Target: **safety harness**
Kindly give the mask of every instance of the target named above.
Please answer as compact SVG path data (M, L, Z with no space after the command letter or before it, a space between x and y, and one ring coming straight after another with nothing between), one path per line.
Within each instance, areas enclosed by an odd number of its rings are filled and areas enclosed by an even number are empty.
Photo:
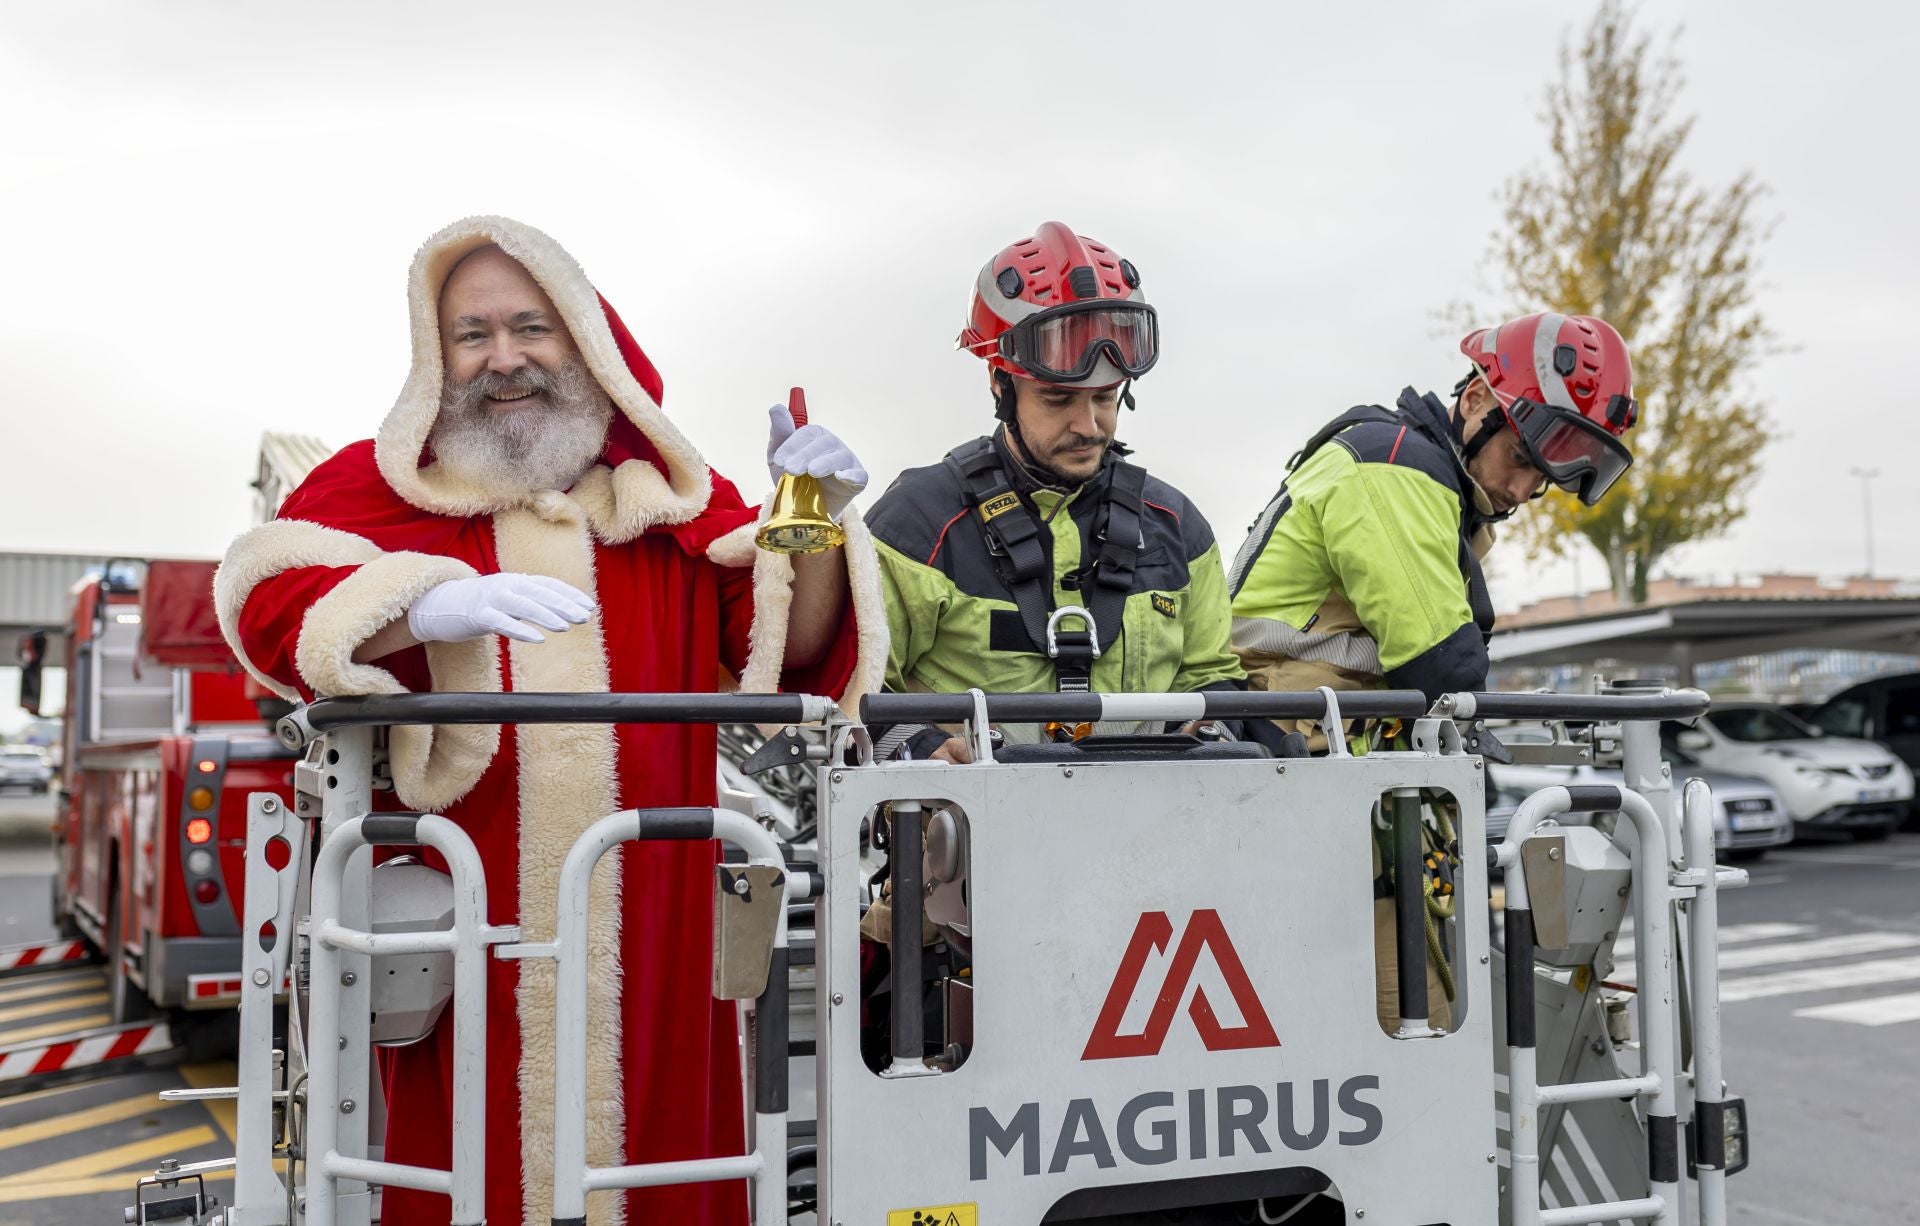
M1029 502L1020 495L993 440L986 437L956 448L944 458L981 526L997 572L1014 598L1020 642L1010 648L1044 655L1053 661L1058 692L1089 692L1093 664L1118 639L1143 540L1142 503L1147 471L1114 457L1101 473L1104 491L1092 525L1091 562L1061 579L1061 588L1083 593L1083 605L1054 606L1049 531Z

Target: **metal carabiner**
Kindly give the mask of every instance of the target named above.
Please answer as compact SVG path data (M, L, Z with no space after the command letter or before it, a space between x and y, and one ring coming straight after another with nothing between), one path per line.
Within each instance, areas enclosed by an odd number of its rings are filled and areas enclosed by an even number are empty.
M1098 628L1092 614L1082 606L1066 605L1057 609L1050 615L1046 630L1046 648L1048 657L1056 659L1060 656L1056 630L1061 619L1068 615L1076 615L1083 620L1090 644L1093 659L1100 659L1101 651L1098 641Z

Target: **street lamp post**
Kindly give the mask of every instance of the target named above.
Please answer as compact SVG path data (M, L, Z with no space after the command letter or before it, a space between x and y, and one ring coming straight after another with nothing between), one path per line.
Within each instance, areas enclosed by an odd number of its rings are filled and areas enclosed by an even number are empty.
M1874 566L1871 512L1870 482L1881 475L1881 470L1858 467L1852 467L1850 471L1851 475L1861 480L1863 496L1863 521L1865 537L1865 578L1872 579Z

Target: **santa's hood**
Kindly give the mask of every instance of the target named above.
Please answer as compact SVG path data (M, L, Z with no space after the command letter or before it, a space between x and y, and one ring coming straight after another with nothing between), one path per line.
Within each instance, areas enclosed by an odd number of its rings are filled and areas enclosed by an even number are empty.
M444 375L439 318L439 295L452 268L470 252L492 243L523 266L554 303L591 373L616 407L602 461L574 486L571 497L585 509L597 536L609 542L627 541L654 526L690 523L706 509L713 489L710 470L687 438L667 418L661 408L662 386L659 374L574 259L545 233L502 216L477 216L453 223L428 239L413 259L408 286L413 361L408 378L376 439L376 461L385 479L406 502L429 512L462 517L500 512L539 499L492 490L449 474L428 454L427 441L440 411Z

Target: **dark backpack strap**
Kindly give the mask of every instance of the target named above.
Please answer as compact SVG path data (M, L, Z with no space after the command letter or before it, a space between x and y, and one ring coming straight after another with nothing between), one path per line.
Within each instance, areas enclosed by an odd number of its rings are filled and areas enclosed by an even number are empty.
M1330 422L1308 440L1304 446L1289 459L1287 467L1290 474L1337 435L1352 426L1371 421L1393 424L1404 424L1402 417L1396 412L1374 405L1353 407Z
M958 481L966 499L979 522L998 573L1013 595L1023 629L1034 654L1046 654L1047 626L1052 610L1052 584L1044 530L1030 506L1015 491L989 439L967 444L949 453L943 461Z

